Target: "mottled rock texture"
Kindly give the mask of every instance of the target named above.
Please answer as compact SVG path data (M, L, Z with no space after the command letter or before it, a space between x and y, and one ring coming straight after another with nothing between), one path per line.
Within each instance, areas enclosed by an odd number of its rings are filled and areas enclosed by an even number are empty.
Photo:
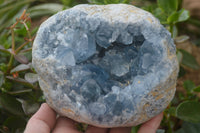
M40 27L34 42L33 49L33 65L39 76L39 82L46 98L48 104L60 114L68 117L77 121L82 122L101 127L107 127L132 126L137 125L146 121L163 111L172 99L174 95L178 70L178 65L176 57L176 49L170 34L150 13L130 5L120 4L114 4L112 5L79 5L67 10L60 12L46 20Z

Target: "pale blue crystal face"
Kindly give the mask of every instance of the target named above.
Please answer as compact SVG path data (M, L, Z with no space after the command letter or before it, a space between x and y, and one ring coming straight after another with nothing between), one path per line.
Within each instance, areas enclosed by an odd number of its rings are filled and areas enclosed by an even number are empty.
M40 77L40 84L42 88L47 88L50 92L46 94L47 100L51 97L51 101L54 101L51 106L61 113L65 115L60 109L64 107L70 107L81 119L87 123L93 122L97 125L104 126L122 126L125 122L135 118L136 121L132 120L135 125L142 122L137 119L142 112L141 107L149 101L155 103L149 103L150 107L144 111L148 119L154 116L163 110L168 102L167 96L155 101L153 96L148 95L158 86L163 87L163 92L172 85L175 84L176 74L174 79L170 80L170 75L177 70L177 63L175 58L169 59L167 54L175 55L176 50L169 33L162 25L156 27L148 21L144 19L136 23L126 23L119 21L110 22L103 18L99 15L90 17L86 11L76 9L73 8L56 14L40 27L34 44L33 53L33 64ZM75 116L65 114L69 117L76 120ZM85 5L89 7L90 5Z

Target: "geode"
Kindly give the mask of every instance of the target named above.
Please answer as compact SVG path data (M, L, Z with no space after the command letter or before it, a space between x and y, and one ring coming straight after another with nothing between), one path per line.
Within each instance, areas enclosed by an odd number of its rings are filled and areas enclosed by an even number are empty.
M44 93L47 103L61 115L66 116L77 121L100 127L121 127L137 125L146 121L163 111L172 99L174 95L178 70L178 64L176 56L176 49L170 34L160 23L160 22L149 13L143 10L133 6L124 4L98 5L85 5L78 5L70 9L57 13L45 21L40 27L34 42L32 56L33 54L33 65L39 76L39 84Z

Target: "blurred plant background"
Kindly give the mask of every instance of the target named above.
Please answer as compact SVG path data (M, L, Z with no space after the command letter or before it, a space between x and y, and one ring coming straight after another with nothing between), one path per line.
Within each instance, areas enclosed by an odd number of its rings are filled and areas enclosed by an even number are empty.
M40 24L50 16L58 12L76 5L84 3L99 4L125 3L134 5L150 12L161 21L161 22L171 33L177 48L177 56L180 63L180 70L177 85L177 92L172 102L164 112L164 117L158 133L200 133L200 68L199 64L200 62L200 0L59 0L0 0L0 132L5 133L19 133L23 131L28 120L32 114L36 112L42 102L46 102L44 98L37 81L37 75L32 67L31 60L31 49L34 38ZM139 126L132 128L132 133L136 133Z

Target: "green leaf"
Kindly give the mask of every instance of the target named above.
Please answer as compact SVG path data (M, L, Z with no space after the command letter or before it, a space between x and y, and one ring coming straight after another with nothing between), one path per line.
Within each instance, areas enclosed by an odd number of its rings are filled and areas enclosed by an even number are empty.
M124 3L128 3L126 4L130 3L130 0L88 0L89 3L96 4L115 4Z
M200 67L195 58L193 57L195 56L193 56L189 53L184 50L180 49L178 50L183 54L183 58L181 63L184 65L193 69L197 69L196 70L200 68Z
M104 4L115 4L124 3L128 3L130 1L128 0L104 0Z
M200 86L199 86L195 88L192 90L195 92L200 92Z
M30 92L32 92L32 89L26 89L24 90L11 91L6 92L11 95L18 95Z
M34 6L28 9L28 13L29 12L31 17L34 18L32 17L36 17L44 15L52 15L58 12L63 10L64 6L62 4L52 3L44 3L46 4L42 4Z
M10 76L6 76L7 79L17 82L25 86L35 89L38 89L34 87L33 84L32 84L25 80L21 78L14 78Z
M176 133L199 133L200 129L200 123L195 123L183 122L182 126L183 127L175 132Z
M10 54L10 50L9 49L5 49L4 47L0 45L0 51L3 52Z
M105 0L88 0L89 3L96 4L105 4L104 1Z
M170 24L177 24L175 23L186 21L188 18L189 20L190 14L189 16L189 11L185 10L186 9L181 9L180 11L172 13L167 19L167 22Z
M15 129L13 130L20 128L24 128L26 124L26 120L21 117L15 116L10 116L12 117L8 117L8 118L4 123L3 125L11 129Z
M152 12L155 17L159 19L162 24L166 24L167 22L166 23L167 18L167 15L160 9L162 8L155 8Z
M189 40L190 38L190 37L186 35L182 35L175 38L175 40L176 43L183 43Z
M173 25L172 28L172 37L175 38L177 37L178 33L178 29L176 25Z
M25 76L25 80L29 82L30 83L34 83L38 81L38 75L33 73L26 73Z
M183 86L186 91L187 89L187 92L191 92L195 87L194 81L193 83L191 80L186 80L185 82L184 80Z
M178 7L178 0L157 0L158 4L158 5L163 11L164 12L168 14L172 14L170 13L177 11Z
M21 54L17 54L19 55L14 55L14 58L19 62L23 64L28 64L29 62L29 61L26 56L25 56Z
M177 50L177 51L176 55L179 62L180 64L183 58L183 56L181 52Z
M30 69L30 63L28 64L21 64L12 69L10 73L18 72L23 71Z
M178 105L176 112L176 116L180 119L186 121L195 123L200 122L200 103L195 101L185 101Z
M132 126L131 133L137 133L139 129L139 126L134 126L133 128Z
M34 102L36 101L32 102L34 101L21 100L20 103L21 101L22 105L24 111L26 115L30 115L33 114L39 109L40 105L41 104Z
M16 99L16 98L10 95L4 93L0 93L0 106L1 106L8 111L13 114L18 115L24 115L24 114L21 103L17 100Z
M1 0L0 3L0 4L4 3L4 0Z

